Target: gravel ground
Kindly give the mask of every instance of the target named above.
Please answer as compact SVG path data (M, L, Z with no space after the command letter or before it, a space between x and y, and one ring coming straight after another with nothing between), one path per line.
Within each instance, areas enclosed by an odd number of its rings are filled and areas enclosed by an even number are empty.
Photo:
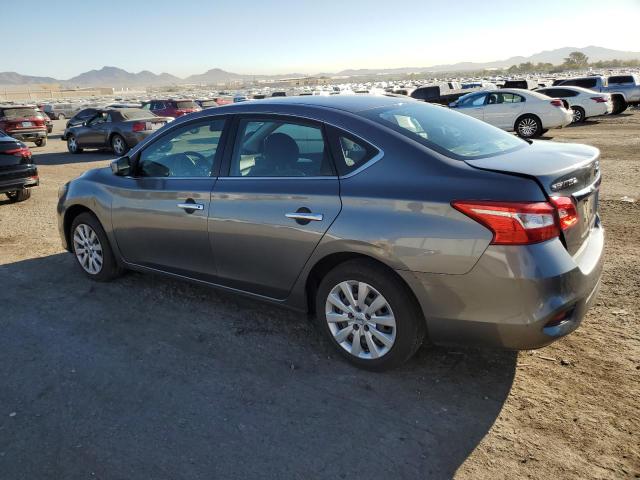
M111 284L93 284L81 275L69 254L62 252L56 228L55 209L58 187L87 169L107 165L110 153L68 154L59 137L62 122L57 122L48 146L33 149L40 167L41 183L29 201L14 205L0 199L0 356L0 478L4 479L353 478L576 478L640 478L640 332L640 202L624 202L623 197L640 199L640 109L550 133L555 141L579 141L601 148L603 176L601 213L607 232L607 261L599 300L576 333L541 350L520 352L425 347L402 369L377 375L352 368L337 357L304 316L244 298L151 275L130 274Z

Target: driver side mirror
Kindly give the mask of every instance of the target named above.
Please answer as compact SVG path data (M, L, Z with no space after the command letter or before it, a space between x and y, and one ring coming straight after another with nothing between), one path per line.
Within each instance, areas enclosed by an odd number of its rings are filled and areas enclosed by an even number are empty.
M113 174L119 176L124 176L129 175L131 168L131 162L129 156L123 156L111 162L110 166Z

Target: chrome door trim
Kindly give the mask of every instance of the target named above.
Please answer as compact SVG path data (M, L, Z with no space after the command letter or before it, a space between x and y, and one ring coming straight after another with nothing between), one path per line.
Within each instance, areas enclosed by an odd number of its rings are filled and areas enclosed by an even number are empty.
M323 221L323 214L319 214L307 212L296 212L292 213L286 213L284 217L298 221L298 220L303 221Z

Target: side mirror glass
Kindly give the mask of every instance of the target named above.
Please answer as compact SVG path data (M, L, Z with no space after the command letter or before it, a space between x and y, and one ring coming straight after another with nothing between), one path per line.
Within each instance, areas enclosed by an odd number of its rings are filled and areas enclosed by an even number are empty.
M129 156L123 156L111 162L110 166L113 174L119 176L124 176L129 175L131 168L131 162Z

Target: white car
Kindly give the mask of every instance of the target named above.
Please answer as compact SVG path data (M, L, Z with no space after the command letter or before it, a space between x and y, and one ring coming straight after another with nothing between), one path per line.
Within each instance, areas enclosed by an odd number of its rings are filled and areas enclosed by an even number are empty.
M576 123L584 122L587 118L602 115L611 114L613 109L613 104L610 94L606 93L595 92L592 90L580 87L570 86L555 86L536 90L536 92L541 93L549 97L566 99L573 111L573 122Z
M457 109L461 112L508 131L514 131L523 138L532 138L540 136L549 129L567 126L573 121L573 113L561 99L552 99L545 95L532 91L521 89L501 89L492 91L474 92L463 96L448 106Z

